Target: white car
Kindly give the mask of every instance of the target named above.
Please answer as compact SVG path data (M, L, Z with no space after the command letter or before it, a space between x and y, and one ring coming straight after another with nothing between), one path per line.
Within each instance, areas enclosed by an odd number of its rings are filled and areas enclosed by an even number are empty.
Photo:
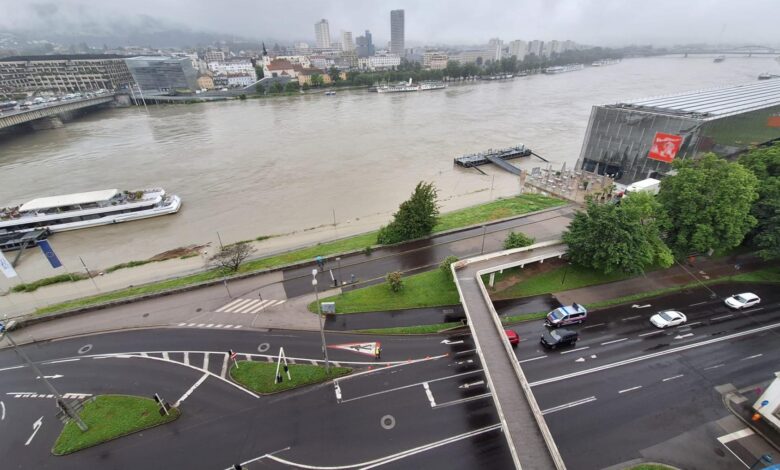
M761 300L758 296L749 292L738 294L732 296L725 299L725 304L729 307L735 309L744 309L758 304Z
M651 323L658 328L667 328L683 324L687 322L687 316L678 311L666 310L657 313L650 318Z

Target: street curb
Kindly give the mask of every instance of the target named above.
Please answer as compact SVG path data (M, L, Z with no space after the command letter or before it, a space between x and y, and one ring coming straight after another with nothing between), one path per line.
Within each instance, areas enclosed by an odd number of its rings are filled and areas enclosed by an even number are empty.
M158 292L111 301L105 303L81 307L74 309L38 316L34 312L20 316L15 329L22 328L44 322L65 318L85 312L99 310L141 301L189 291L212 286L225 282L245 279L292 268L297 268L312 264L312 260L307 260L258 271L231 276ZM405 244L426 240L431 240L435 238L474 229L478 227L493 225L512 220L520 219L572 206L574 204L564 204L557 206L502 219L495 220L484 224L478 224L437 233L430 237L425 237L392 245L374 245L383 248L399 247ZM329 258L351 255L360 253L364 250L355 250L328 255ZM178 278L174 277L154 282L162 282ZM336 241L352 237L346 237L330 241ZM296 249L306 248L313 245L307 245ZM385 257L378 257L371 260L380 259ZM145 283L135 287L153 283Z
M769 438L760 430L742 416L741 413L733 408L731 398L739 394L734 392L730 392L723 395L722 399L725 405L729 411L741 421L749 428L764 439L764 441L780 452L780 445L777 445L774 441Z

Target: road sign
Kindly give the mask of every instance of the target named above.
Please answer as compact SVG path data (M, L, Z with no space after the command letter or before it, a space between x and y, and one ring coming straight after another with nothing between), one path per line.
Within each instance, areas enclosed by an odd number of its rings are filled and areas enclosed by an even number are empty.
M367 342L363 343L349 343L334 345L330 345L327 347L334 349L340 349L349 351L365 355L374 356L377 346L377 342Z

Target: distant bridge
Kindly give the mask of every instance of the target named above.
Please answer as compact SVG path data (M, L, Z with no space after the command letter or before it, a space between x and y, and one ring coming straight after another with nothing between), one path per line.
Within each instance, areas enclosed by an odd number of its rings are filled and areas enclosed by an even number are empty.
M754 55L780 55L780 50L772 47L759 45L744 45L746 46L732 47L710 48L683 48L673 50L674 54L720 54L745 55L749 56Z
M75 111L86 108L98 106L114 101L116 94L110 93L97 96L65 101L60 101L33 106L29 109L23 110L4 111L0 113L0 130L20 124L31 123L33 127L44 128L61 127L62 123L60 120L59 115Z

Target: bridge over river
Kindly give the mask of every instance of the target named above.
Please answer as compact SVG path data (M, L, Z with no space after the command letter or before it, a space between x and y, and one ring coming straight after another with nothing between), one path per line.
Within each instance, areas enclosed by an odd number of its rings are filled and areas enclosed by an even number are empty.
M115 101L116 94L112 93L64 101L59 101L32 106L27 109L23 109L0 112L0 131L10 127L28 123L35 129L45 129L59 127L63 126L61 117L77 111L95 107L104 106Z

